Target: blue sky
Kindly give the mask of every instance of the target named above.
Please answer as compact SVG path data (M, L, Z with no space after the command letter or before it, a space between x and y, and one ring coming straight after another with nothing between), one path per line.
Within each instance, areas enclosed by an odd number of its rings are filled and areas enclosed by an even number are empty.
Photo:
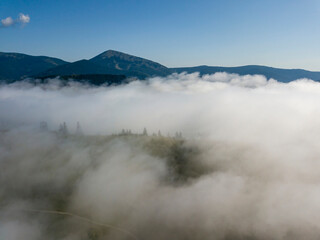
M10 16L14 19L21 13L30 15L30 22L24 26L17 25L0 29L0 51L11 52L19 52L35 55L45 55L57 57L70 61L90 58L108 49L113 49L153 60L170 67L204 65L236 66L241 65L255 64L289 68L303 68L313 70L320 70L320 1L316 0L213 0L209 1L167 0L63 0L0 0L0 19L4 19Z

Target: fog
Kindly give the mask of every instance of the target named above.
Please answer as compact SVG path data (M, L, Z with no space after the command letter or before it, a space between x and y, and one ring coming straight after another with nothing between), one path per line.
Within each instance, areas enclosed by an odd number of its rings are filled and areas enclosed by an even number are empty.
M22 238L27 240L50 239L261 239L319 239L320 235L320 160L320 83L305 78L288 83L283 83L257 75L240 76L235 74L219 73L211 75L187 74L183 73L140 81L134 78L127 84L115 86L93 86L72 82L66 85L55 78L44 84L33 85L27 81L0 86L0 239L13 240ZM59 126L65 122L69 133L59 131ZM81 124L82 134L76 132L77 121ZM40 122L45 122L49 129L40 129ZM149 136L141 135L145 127ZM175 137L176 132L181 132L182 136Z

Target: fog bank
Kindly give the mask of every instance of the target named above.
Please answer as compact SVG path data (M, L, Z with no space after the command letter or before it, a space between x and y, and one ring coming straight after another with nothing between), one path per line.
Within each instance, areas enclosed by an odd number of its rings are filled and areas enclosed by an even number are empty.
M136 80L124 85L98 87L71 82L65 87L56 78L45 84L35 85L23 82L0 86L0 239L13 240L23 238L27 240L44 239L249 239L320 239L320 224L318 211L320 207L320 195L318 188L320 181L320 104L320 83L303 78L286 84L258 75L240 76L235 74L217 73L212 75L186 74L182 73L162 78L158 77L142 81ZM65 122L69 133L63 135L58 130L60 125ZM75 134L77 122L81 124L83 134ZM41 121L45 121L49 129L38 129ZM47 211L58 211L75 215L59 215ZM174 137L176 132L182 132L182 137ZM149 136L141 135L145 127ZM131 130L121 135L122 129ZM160 130L161 134L150 136Z

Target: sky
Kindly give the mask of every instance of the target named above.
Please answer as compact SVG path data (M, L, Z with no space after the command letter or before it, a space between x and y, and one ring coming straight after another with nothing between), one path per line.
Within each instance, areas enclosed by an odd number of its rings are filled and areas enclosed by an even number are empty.
M18 52L33 55L43 55L57 57L69 61L88 59L108 49L112 49L153 60L169 67L175 67L205 65L219 66L262 65L285 68L301 68L320 71L319 57L320 53L320 1L316 0L198 0L155 0L151 1L143 0L0 0L0 17L2 24L0 28L0 51L7 52Z

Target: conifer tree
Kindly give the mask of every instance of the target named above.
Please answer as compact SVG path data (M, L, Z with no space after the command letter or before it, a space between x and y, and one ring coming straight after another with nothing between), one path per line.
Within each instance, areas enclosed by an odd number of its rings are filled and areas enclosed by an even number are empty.
M47 122L43 121L41 122L40 123L40 130L43 131L48 131L48 126Z
M148 136L147 129L145 127L143 130L143 134L141 135L145 136Z
M76 135L83 135L82 129L79 122L77 122L76 133Z

